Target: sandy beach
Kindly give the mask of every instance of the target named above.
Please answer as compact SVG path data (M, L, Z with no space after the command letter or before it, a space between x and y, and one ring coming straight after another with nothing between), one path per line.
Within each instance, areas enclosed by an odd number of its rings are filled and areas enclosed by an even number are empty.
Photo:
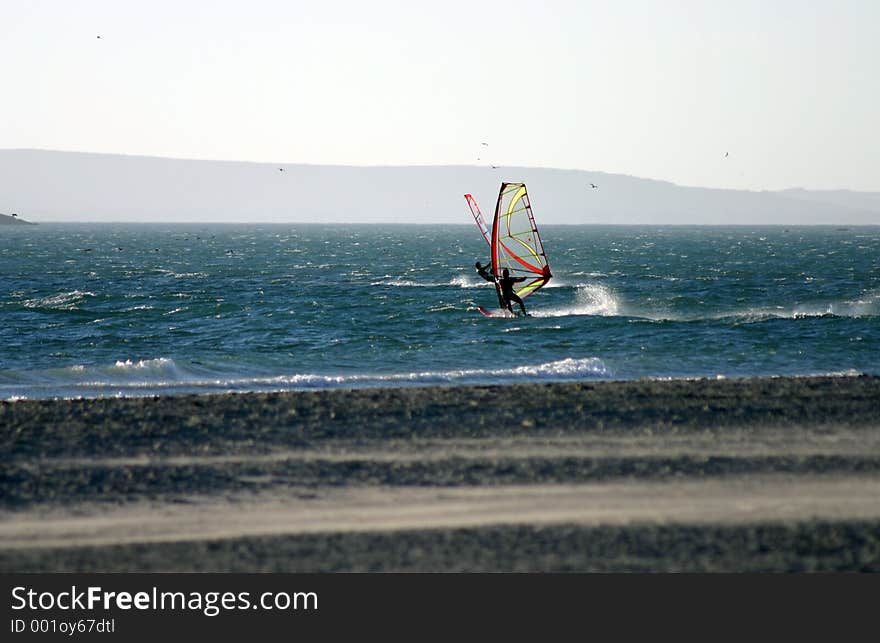
M431 387L0 403L0 491L0 570L5 571L291 571L295 572L384 571L605 571L880 571L880 377L849 376L726 380L600 382L489 387Z

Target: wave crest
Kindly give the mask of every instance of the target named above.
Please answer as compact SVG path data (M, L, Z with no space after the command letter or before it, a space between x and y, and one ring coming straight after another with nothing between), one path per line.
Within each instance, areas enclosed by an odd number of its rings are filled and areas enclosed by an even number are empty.
M741 318L748 322L763 321L769 319L803 319L821 317L830 317L853 318L871 317L880 315L880 293L871 293L857 300L847 300L835 302L807 303L787 307L783 306L758 308L724 315L719 315L718 318L730 317L735 318Z
M73 291L61 293L55 295L27 300L22 304L27 308L37 309L76 310L81 303L88 297L94 297L96 293L85 291L73 290Z
M620 314L621 305L617 297L611 289L601 284L584 284L577 286L575 305L535 311L534 317L555 317L585 315L602 316L616 316Z
M380 374L358 373L325 374L309 373L240 376L203 367L181 368L172 359L120 360L111 366L77 366L33 372L0 372L0 399L14 399L60 397L140 396L158 394L201 393L243 391L273 391L317 389L391 387L417 385L458 384L504 384L539 381L557 381L608 378L610 374L603 361L597 357L569 358L540 364L495 368L432 370Z

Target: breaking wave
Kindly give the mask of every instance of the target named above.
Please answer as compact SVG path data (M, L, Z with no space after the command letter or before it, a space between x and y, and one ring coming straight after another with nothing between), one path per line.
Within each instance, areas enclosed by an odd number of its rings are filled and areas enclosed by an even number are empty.
M453 384L504 384L543 381L565 381L608 378L612 375L602 360L595 357L570 358L538 364L496 368L429 370L380 374L372 373L343 373L335 374L303 373L242 376L200 365L181 367L169 358L118 361L111 366L76 366L32 372L0 372L0 400L92 397L130 397L163 394L241 392L386 387Z
M536 317L558 317L584 315L607 316L616 316L621 314L621 305L617 297L611 289L601 284L584 284L576 287L576 293L575 302L571 305L553 308L536 310L532 313Z
M880 293L869 293L857 299L836 301L810 302L782 305L751 306L743 309L706 311L698 313L686 311L677 312L642 310L631 315L655 321L684 322L711 321L728 321L736 323L757 323L775 319L792 320L827 317L844 318L868 318L880 316Z
M775 318L782 319L802 319L818 317L830 317L853 318L873 317L880 315L880 293L870 293L858 299L840 301L805 303L786 306L758 307L732 313L716 315L716 319L734 318L747 322L757 322Z

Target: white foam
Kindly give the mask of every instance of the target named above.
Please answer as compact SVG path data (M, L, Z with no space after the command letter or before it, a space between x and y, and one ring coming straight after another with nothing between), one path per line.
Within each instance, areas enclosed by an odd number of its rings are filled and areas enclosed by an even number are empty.
M55 396L72 397L130 396L151 395L158 391L171 392L205 392L266 391L331 388L470 383L513 383L538 380L552 381L559 380L608 378L610 374L602 360L595 357L583 358L569 358L540 364L491 369L460 369L404 372L384 374L351 373L335 374L301 373L270 376L232 377L212 377L180 370L173 359L119 360L112 366L75 366L29 374L26 380L0 386L0 399Z
M448 282L433 282L429 281L421 282L416 281L399 277L393 277L387 275L382 279L371 282L370 286L377 286L413 288L436 288L452 286L462 288L469 288L492 287L492 284L484 280L472 278L464 275L459 275L454 277Z
M531 314L536 317L555 317L585 315L606 316L615 316L620 314L620 305L617 298L610 288L601 284L584 284L577 286L575 305L554 308L537 310Z
M594 271L578 271L570 273L569 272L570 276L575 276L582 277L584 276L592 278L601 278L609 276L606 273Z
M522 381L524 375L540 379L571 378L588 378L605 377L610 374L603 361L595 356L587 358L571 358L540 364L494 369L456 369L450 370L405 372L380 375L368 374L346 374L332 375L310 374L295 374L270 377L215 380L209 383L213 386L241 387L252 386L281 385L285 388L303 386L314 387L348 385L382 385L406 383L453 383L461 381L484 381L487 377L501 381L509 380Z
M116 361L113 368L118 369L124 372L135 371L165 371L175 366L174 360L167 358L157 358L153 359L139 360L134 362L129 359Z
M409 382L428 382L439 381L452 382L460 380L482 379L486 377L502 379L520 379L524 376L542 377L607 376L608 370L602 360L596 357L587 358L571 358L534 365L525 365L495 369L457 369L445 371L426 371L381 375L356 375L327 377L314 375L307 376L295 375L293 380L302 382L304 377L313 382L324 379L331 383L352 383L368 381L374 381L378 383ZM283 377L274 379L285 382Z
M371 282L370 286L380 286L403 287L423 287L431 284L420 283L410 280L397 277L392 278L389 276L384 280Z
M675 314L646 311L636 314L630 311L631 316L657 321L688 322L706 320L722 321L727 320L737 323L755 323L775 319L789 319L793 320L826 317L870 317L880 315L880 292L870 292L862 295L859 299L821 302L810 302L788 305L746 307L738 310L709 312L702 314Z
M818 302L798 304L792 306L758 307L730 313L724 313L712 317L716 319L733 318L742 318L746 321L762 321L773 318L786 319L803 319L826 316L859 318L880 315L880 295L874 293L863 297L857 300L846 300L834 302Z
M454 277L451 281L451 285L463 288L469 288L492 287L491 283L482 279L471 278L466 276L461 275Z
M429 307L427 312L440 312L447 311L456 310L456 305L452 304L438 304L440 305Z
M63 310L73 310L77 309L77 305L83 301L86 297L94 297L96 293L85 291L74 290L69 292L60 293L56 295L27 300L22 304L28 308L51 308Z

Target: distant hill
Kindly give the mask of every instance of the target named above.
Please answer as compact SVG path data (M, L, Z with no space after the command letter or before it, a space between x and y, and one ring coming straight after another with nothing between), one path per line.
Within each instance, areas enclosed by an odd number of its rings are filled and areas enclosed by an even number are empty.
M867 210L876 212L880 211L880 192L858 192L846 190L829 190L813 191L797 188L779 192L782 196L823 204L830 207L840 206L848 208Z
M243 222L373 222L467 224L472 221L462 194L473 193L486 215L491 213L501 181L526 181L536 214L543 224L605 223L610 224L880 224L880 193L794 190L771 192L686 187L667 182L592 171L518 167L431 166L367 167L302 165L186 160L131 156L31 150L0 150L0 207L17 209L40 221Z
M34 225L33 223L22 219L17 216L6 215L4 214L0 214L0 225Z

